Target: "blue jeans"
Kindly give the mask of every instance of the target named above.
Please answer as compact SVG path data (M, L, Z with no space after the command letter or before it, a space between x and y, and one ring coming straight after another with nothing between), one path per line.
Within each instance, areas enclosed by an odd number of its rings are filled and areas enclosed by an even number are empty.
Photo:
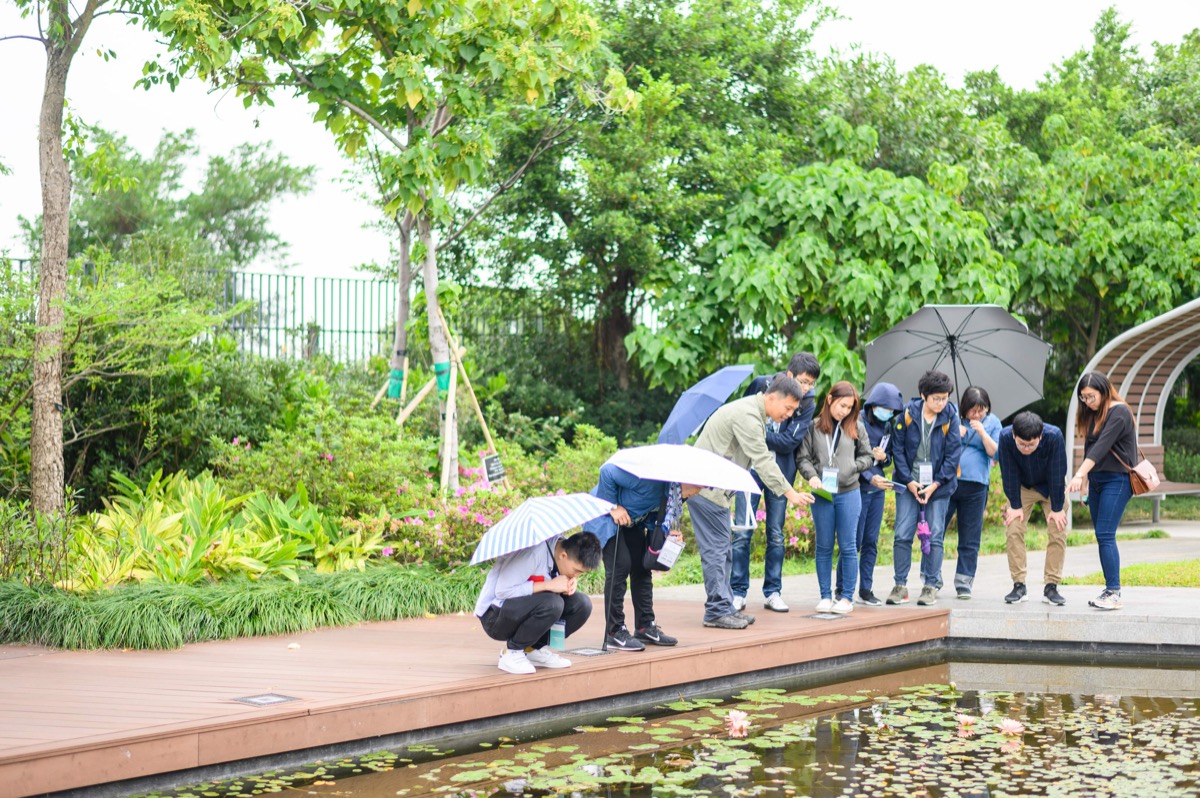
M763 594L765 598L782 591L782 573L785 550L782 528L785 520L788 503L786 497L777 495L764 488L766 524L766 546L764 558L764 571ZM730 586L732 595L746 597L749 587L749 574L750 552L754 529L732 531L732 560ZM744 494L738 493L735 502L735 517L742 517L744 510ZM752 513L758 509L759 495L753 495Z
M1089 494L1089 509L1099 550L1099 555L1107 590L1120 590L1120 559L1116 539L1116 532L1132 494L1128 473L1121 472L1103 472L1093 471L1088 474Z
M818 497L811 506L815 532L815 560L821 599L831 598L832 556L835 537L839 548L839 570L844 566L844 573L856 578L858 566L856 541L861 504L860 490L853 490L833 495L833 502ZM857 578L843 580L839 597L852 600Z
M860 488L861 506L857 527L856 546L858 557L858 589L860 595L872 592L873 584L873 572L877 559L877 545L884 509L885 491L877 488ZM839 558L835 591L840 596L843 592L842 588L845 578L844 561Z
M960 480L956 491L950 498L947 509L945 523L946 528L957 511L958 519L958 555L954 583L955 589L962 588L971 590L976 571L982 531L989 492L988 484Z
M911 567L913 547L921 506L909 490L897 491L893 551L895 585L906 585ZM942 588L941 569L943 554L946 515L949 497L938 497L935 492L934 498L924 506L926 519L931 531L930 554L922 556L921 569L923 585Z

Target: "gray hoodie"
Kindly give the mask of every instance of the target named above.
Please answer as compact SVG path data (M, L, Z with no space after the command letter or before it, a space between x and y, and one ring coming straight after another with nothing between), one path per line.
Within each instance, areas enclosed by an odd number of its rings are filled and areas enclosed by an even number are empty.
M838 467L838 493L846 493L859 488L859 474L872 466L874 461L867 431L860 417L857 425L858 435L857 440L852 439L842 431L839 435L835 454L832 465ZM796 460L799 471L806 481L815 476L819 478L824 468L830 464L829 447L830 437L818 430L815 421L797 452Z

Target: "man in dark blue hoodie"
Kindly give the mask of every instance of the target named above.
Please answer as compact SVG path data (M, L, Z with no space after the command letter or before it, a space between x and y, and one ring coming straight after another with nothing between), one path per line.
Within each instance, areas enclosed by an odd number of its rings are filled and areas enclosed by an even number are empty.
M778 466L789 483L794 485L797 471L795 453L808 432L815 412L815 384L820 375L820 365L812 353L799 352L790 359L786 374L800 384L805 396L795 414L782 423L768 422L766 436L767 448L775 453ZM763 489L767 536L764 560L764 607L774 611L786 613L789 609L780 594L782 587L782 569L785 551L782 528L786 517L787 499L770 491L752 470L753 475ZM735 503L735 528L733 532L730 583L734 611L739 612L745 608L749 582L750 549L756 523L747 526L739 524L739 520L757 511L758 496L754 495L749 509L744 494L738 494ZM769 385L779 374L755 378L743 396L750 396L766 392Z
M936 605L938 591L942 585L941 572L947 505L956 488L961 446L958 415L949 398L954 386L949 376L941 372L931 370L922 375L917 385L921 398L912 400L893 426L892 451L895 465L892 479L907 490L897 492L895 529L893 549L895 584L886 601L890 606L908 602L907 580L911 566L913 541L922 510L931 532L930 553L922 556L921 569L923 586L917 603L922 606Z
M862 416L876 463L860 475L860 491L861 505L857 533L857 549L859 557L858 602L870 606L881 606L884 602L873 594L873 572L877 558L877 543L883 515L886 490L892 487L892 483L884 477L884 469L891 466L890 435L894 418L904 407L902 395L899 389L891 383L882 382L875 384L865 398ZM835 595L840 595L844 574L839 558Z

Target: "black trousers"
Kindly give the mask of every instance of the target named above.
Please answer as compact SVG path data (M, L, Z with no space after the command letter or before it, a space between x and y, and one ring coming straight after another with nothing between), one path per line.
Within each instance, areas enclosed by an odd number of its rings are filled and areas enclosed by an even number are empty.
M507 600L499 607L491 606L479 620L490 638L506 642L507 647L511 650L522 650L528 648L541 648L549 644L549 632L552 625L562 619L565 623L565 633L568 637L583 626L591 615L592 603L588 596L579 592L569 596L547 591Z
M620 527L616 535L608 541L603 550L603 559L605 570L605 601L607 633L611 633L625 625L624 605L627 583L634 608L635 630L654 624L652 572L644 567L644 555L646 551L646 529L641 525L634 527Z

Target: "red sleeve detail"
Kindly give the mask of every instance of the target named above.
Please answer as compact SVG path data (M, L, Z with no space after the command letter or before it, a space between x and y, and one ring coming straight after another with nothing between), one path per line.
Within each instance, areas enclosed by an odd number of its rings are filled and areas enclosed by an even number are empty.
M545 582L545 577L541 575L534 575L529 577L527 581L536 582Z

